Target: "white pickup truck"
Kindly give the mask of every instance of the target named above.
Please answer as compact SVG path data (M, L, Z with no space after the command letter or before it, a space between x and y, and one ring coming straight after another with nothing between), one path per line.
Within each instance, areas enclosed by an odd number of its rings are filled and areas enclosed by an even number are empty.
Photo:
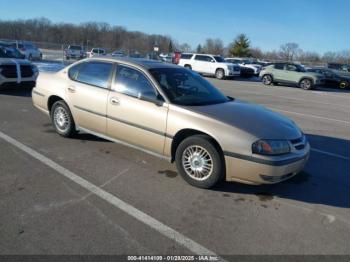
M231 63L227 63L221 56L205 54L182 53L178 65L179 65L197 72L204 75L210 75L214 76L219 79L224 79L230 77L240 76L240 67Z

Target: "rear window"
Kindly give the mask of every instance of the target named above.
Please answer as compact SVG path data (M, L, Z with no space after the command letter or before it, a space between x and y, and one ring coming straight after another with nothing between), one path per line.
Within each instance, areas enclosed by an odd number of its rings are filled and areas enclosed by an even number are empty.
M181 54L181 59L191 59L193 56L193 54Z

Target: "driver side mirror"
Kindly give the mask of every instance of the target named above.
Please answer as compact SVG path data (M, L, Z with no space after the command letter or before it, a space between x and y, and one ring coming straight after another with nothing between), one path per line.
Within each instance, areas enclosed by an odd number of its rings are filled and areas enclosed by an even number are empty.
M215 63L215 60L213 59L211 59L211 63Z
M143 93L139 93L138 98L141 100L153 103L158 106L162 106L164 104L164 100L162 96L158 94L156 94L152 92L145 92Z

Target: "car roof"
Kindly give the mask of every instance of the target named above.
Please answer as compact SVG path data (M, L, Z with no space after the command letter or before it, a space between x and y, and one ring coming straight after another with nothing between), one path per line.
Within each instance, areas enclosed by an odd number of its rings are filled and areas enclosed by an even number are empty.
M160 61L153 60L141 58L137 58L119 57L105 56L103 57L99 57L86 59L85 61L105 61L121 63L132 65L144 68L145 70L156 68L182 68L178 66L173 64L167 63Z

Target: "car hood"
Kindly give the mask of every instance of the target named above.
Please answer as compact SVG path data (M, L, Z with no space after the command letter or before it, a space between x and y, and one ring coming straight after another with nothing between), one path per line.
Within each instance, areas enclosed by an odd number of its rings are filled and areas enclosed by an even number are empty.
M249 103L238 100L233 100L235 101L220 104L205 106L191 106L190 110L226 124L246 132L259 139L287 139L289 140L298 138L302 136L302 133L295 123L286 117L278 113L272 111L262 106Z
M27 60L12 58L0 58L0 65L3 64L15 64L17 63L23 65L30 65L31 63Z

